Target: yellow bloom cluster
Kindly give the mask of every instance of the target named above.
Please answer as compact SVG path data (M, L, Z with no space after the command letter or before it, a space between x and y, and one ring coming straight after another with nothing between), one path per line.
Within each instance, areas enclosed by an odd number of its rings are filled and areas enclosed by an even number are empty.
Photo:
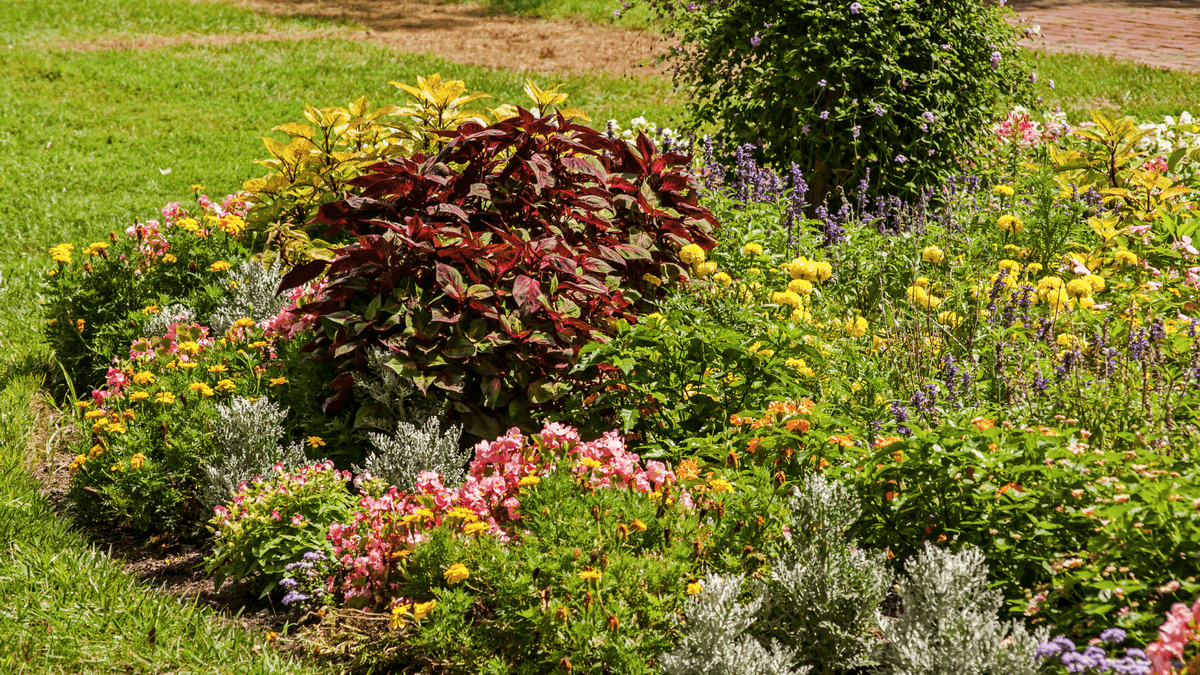
M793 279L802 279L811 282L822 282L828 280L832 275L832 267L830 263L822 261L814 261L803 257L799 257L784 266Z
M812 295L814 288L812 283L805 279L792 279L788 285L788 291L803 297L807 297Z
M443 576L446 581L451 585L459 583L469 578L470 574L469 570L461 563L455 563L446 569Z
M104 250L108 248L109 242L95 242L89 245L87 249L83 252L88 256L100 255Z
M844 327L844 332L852 337L857 338L865 336L868 330L869 326L867 319L861 316L857 317L847 322Z
M1019 218L1011 214L1006 214L998 218L997 225L1001 230L1011 234L1018 234L1023 230L1024 224Z
M785 361L785 365L796 370L799 375L809 378L815 377L815 373L803 358L790 358Z
M1117 265L1136 265L1138 261L1137 255L1127 250L1118 250L1114 256L1114 263Z
M208 271L215 272L221 272L228 271L231 266L228 262L222 260L218 260L211 264Z
M681 249L679 254L680 258L685 264L692 265L697 265L706 261L706 256L704 250L698 245L693 243L685 246Z
M72 262L72 252L74 249L74 245L67 243L63 243L49 249L52 260L62 263L69 264Z
M763 248L760 244L756 243L747 243L743 248L743 253L746 255L761 255L763 252Z
M922 260L935 264L940 263L944 260L945 256L944 252L937 246L927 246L922 252Z
M791 307L795 309L800 307L802 302L801 298L797 293L790 291L777 292L772 294L772 304Z
M1015 195L1015 191L1010 185L998 185L993 188L993 194L1004 197L1011 197Z

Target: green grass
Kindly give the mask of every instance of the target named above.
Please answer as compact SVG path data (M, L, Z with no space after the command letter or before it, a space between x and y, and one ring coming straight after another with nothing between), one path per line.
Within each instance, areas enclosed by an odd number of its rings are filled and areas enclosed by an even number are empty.
M36 45L65 40L114 38L147 35L169 36L183 33L208 34L308 30L333 27L330 22L308 17L275 18L216 2L164 0L6 0L0 4L0 46L19 44Z
M1087 110L1098 108L1108 112L1132 116L1143 121L1160 121L1164 115L1177 115L1186 109L1194 114L1200 112L1200 73L1185 73L1114 60L1110 58L1095 56L1035 53L1032 59L1041 84L1054 79L1055 90L1039 87L1047 107L1061 106L1073 121L1088 120Z
M452 2L479 2L502 12L552 19L580 19L603 25L610 25L636 30L648 26L651 22L651 13L646 9L644 0L627 9L622 11L620 18L614 17L614 10L621 9L623 5L622 0L448 0Z

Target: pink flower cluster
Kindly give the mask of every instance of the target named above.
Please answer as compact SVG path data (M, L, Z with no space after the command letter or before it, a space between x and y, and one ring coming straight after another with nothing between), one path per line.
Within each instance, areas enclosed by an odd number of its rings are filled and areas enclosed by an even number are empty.
M169 249L171 244L166 240L164 233L168 231L181 219L189 215L179 202L170 202L160 210L164 222L153 219L131 225L125 229L126 237L139 241L139 251L150 260L163 256ZM212 216L219 219L229 216L243 217L250 207L246 193L238 193L225 196L219 204L213 201L205 194L198 195L198 203L202 211L202 216ZM207 236L209 231L201 226L197 231L198 236Z
M1027 148L1040 144L1043 139L1043 132L1039 124L1031 118L1027 112L1022 109L1016 109L1011 112L1002 120L993 125L993 134L1001 141L1005 143L1015 143L1020 148Z
M289 290L289 298L291 302L275 315L262 321L258 325L268 338L281 338L289 340L295 338L299 333L312 327L317 321L315 313L301 313L298 308L304 304L321 301L323 297L323 291L327 280L323 277L301 287Z
M1191 656L1196 657L1192 660L1191 665L1200 665L1200 659L1195 649L1200 643L1200 597L1190 608L1182 603L1175 603L1167 614L1165 623L1159 628L1159 639L1147 646L1146 652L1155 675L1170 675L1177 672L1176 662L1185 662L1189 658L1187 653L1189 645L1193 647Z
M194 341L202 352L215 343L215 339L210 336L209 328L199 324L177 322L171 324L164 335L160 338L140 338L132 343L129 357L131 361L147 360L174 357L183 362L188 362L195 356L179 352L179 331L184 330L191 332L198 332L199 337ZM185 313L173 318L177 319L186 318ZM192 341L189 336L183 342Z
M471 520L486 524L488 533L505 542L515 537L514 526L521 518L519 497L523 478L548 475L560 467L571 472L590 488L611 487L632 489L644 493L660 489L675 482L675 476L662 462L650 461L643 469L638 455L628 452L616 430L607 433L597 440L581 444L577 429L558 423L547 423L540 433L527 438L515 428L492 442L479 442L465 483L454 490L444 486L438 473L424 472L418 476L415 493L403 493L393 486L379 498L364 494L353 523L333 523L328 536L347 573L342 589L347 603L372 607L386 606L395 585L389 581L401 551L409 550L428 538L427 530L438 527L448 520L455 525ZM692 501L685 491L680 497L680 504L690 509Z

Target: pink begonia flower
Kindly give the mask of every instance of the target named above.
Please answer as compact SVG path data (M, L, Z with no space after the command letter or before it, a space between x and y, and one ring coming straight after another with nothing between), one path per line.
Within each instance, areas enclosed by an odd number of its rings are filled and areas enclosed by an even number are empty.
M1194 289L1200 288L1200 267L1191 267L1186 270L1186 278L1183 283L1188 286Z
M1154 281L1149 281L1144 285L1151 291L1155 291L1160 290L1163 286L1162 282Z
M1077 275L1083 276L1092 274L1091 270L1081 262L1076 259L1072 258L1071 261L1073 264L1073 273Z
M278 522L282 520L282 517L278 510L273 510L271 515L274 520Z
M1190 256L1200 255L1200 252L1192 244L1191 237L1186 235L1185 235L1171 245L1177 250L1187 253Z
M293 516L291 520L291 524L295 527L298 527L304 524L305 519L303 515L298 513Z

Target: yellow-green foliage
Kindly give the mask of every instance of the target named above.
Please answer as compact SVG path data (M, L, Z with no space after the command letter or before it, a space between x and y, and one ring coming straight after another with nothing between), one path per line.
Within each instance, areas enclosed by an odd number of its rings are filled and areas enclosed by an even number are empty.
M507 103L483 112L464 108L470 103L490 96L482 92L468 93L462 80L443 80L439 73L426 77L418 77L417 87L398 82L389 82L411 96L405 107L386 105L373 109L365 96L344 107L315 108L306 105L305 121L283 124L272 129L291 136L286 144L266 136L262 140L272 158L255 162L271 170L267 176L246 181L243 187L253 205L246 217L248 229L266 234L262 257L266 263L281 257L286 265L292 265L314 259L332 260L334 245L315 237L314 228L308 225L322 204L343 199L354 192L350 181L368 172L370 167L387 159L437 151L444 135L471 119L486 125L516 116L518 107ZM589 119L580 110L559 108L569 95L558 91L562 84L544 90L528 79L524 91L542 115L554 109L569 118Z

